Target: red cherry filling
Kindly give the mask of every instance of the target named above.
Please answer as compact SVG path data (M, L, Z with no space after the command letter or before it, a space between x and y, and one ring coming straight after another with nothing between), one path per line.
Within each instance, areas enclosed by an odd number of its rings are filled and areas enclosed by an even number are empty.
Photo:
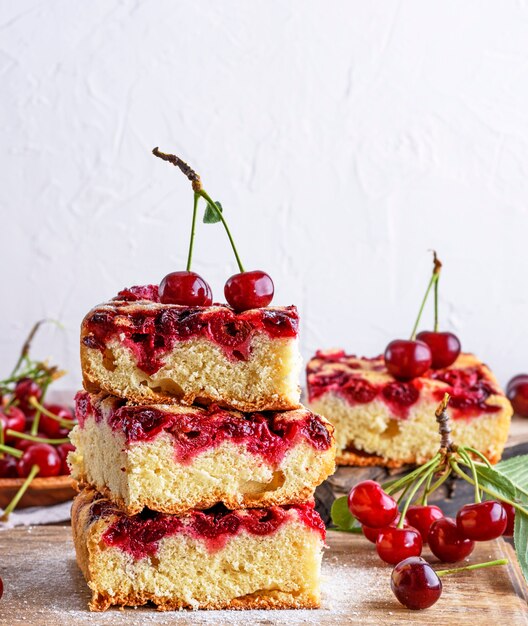
M383 561L391 564L395 564L409 557L421 555L423 542L419 531L409 526L400 528L390 526L381 530L376 541L376 549L378 554Z
M461 534L457 527L456 521L451 518L445 517L432 523L428 536L428 543L431 550L436 557L441 561L450 563L460 561L469 555L474 550L474 542Z
M459 533L468 539L475 541L488 541L499 537L505 532L508 522L508 517L506 512L501 503L494 501L486 501L478 503L465 505L457 512L456 523Z
M460 354L461 346L459 339L452 332L443 332L423 331L417 334L417 340L424 342L429 346L432 357L431 369L439 369L448 367L454 363Z
M399 602L409 609L416 610L425 609L431 606L440 598L442 591L442 584L439 577L431 566L422 557L409 557L396 565L391 576L391 588Z
M352 488L348 495L348 507L350 511L358 520L362 524L372 528L382 528L386 527L393 522L398 513L397 503L390 495L386 494L378 483L371 480L367 480L359 483Z
M432 356L431 351L428 345L420 341L406 340L394 340L388 344L384 355L386 367L391 375L398 380L411 380L420 376L426 372L431 367L432 361Z
M270 276L266 273L259 270L244 272L231 276L226 283L224 289L224 294L228 303L238 312L256 308L260 308L269 305L273 298L274 292L274 285Z
M413 505L408 508L406 515L409 524L420 532L423 542L427 544L428 534L431 526L433 522L444 517L442 510L438 506L432 505Z
M528 417L528 374L522 374L513 378L508 384L506 394L511 403L516 414L523 417Z
M32 469L33 465L37 465L39 468L38 477L47 477L59 475L61 467L61 460L58 452L53 446L41 443L37 443L32 445L26 449L23 455L19 460L17 465L17 469L19 477L27 477Z
M212 303L212 291L208 283L200 276L197 273L188 271L178 271L171 273L164 277L159 286L159 298L161 303L168 304L175 304L189 306L210 306Z

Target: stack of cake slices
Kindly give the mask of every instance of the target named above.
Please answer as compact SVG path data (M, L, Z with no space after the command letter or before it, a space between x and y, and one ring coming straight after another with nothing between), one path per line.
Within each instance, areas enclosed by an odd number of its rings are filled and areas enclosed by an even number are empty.
M102 611L113 605L136 606L151 602L163 610L182 608L316 608L320 603L319 582L325 526L314 508L313 490L334 471L335 449L332 425L299 404L298 376L301 364L298 348L298 316L295 308L263 308L237 313L225 306L189 307L159 303L156 287L140 287L122 291L116 299L91 311L83 321L81 332L81 358L85 389L76 398L78 425L70 434L76 449L69 457L72 474L82 488L72 507L72 527L78 562L93 593L90 609Z

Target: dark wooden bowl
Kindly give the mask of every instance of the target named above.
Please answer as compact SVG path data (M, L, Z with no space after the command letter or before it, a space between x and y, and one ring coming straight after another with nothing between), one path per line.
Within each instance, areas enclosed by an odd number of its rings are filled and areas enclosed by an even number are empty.
M58 476L56 477L34 478L21 500L16 507L18 509L33 506L44 506L61 503L73 499L77 492L74 487L75 481L69 476ZM24 478L0 478L0 507L5 508L9 503L17 492L19 488L24 482Z

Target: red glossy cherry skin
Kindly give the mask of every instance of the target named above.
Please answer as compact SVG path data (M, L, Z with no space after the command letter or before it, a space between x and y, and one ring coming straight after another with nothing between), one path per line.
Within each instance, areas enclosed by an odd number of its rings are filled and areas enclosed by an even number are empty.
M522 374L516 376L510 380L507 386L506 394L511 403L516 414L523 417L528 417L528 374Z
M180 271L170 273L164 277L159 286L159 298L161 303L168 304L175 304L189 306L210 306L212 303L212 291L208 283L200 276L196 272Z
M28 403L31 397L35 397L39 402L42 396L42 390L36 382L29 378L23 378L16 383L14 393L15 398L18 400L18 406L26 415L32 415L35 411L34 407Z
M17 463L16 458L6 453L0 460L0 478L18 478L17 467Z
M39 428L50 438L59 438L67 435L68 430L62 427L60 423L41 413L39 421ZM47 410L63 420L74 420L71 411L65 407L60 405L44 405Z
M352 488L348 495L348 507L353 516L357 518L360 523L372 528L382 528L388 526L396 517L398 513L398 509L396 501L390 496L384 492L380 485L376 481L368 480L359 483Z
M459 532L465 537L474 541L487 541L500 537L506 529L508 521L508 516L501 503L497 501L485 501L483 502L465 505L457 512L456 522Z
M436 557L441 561L449 563L460 561L467 557L474 550L474 541L468 539L461 534L458 529L455 520L451 518L444 517L432 523L428 536L428 543L431 550Z
M421 555L423 544L419 531L409 526L400 528L390 526L381 530L376 541L376 549L378 554L383 561L392 564L396 564L409 557Z
M0 579L0 599L2 598L3 594L3 582L1 578Z
M233 275L227 281L224 288L224 294L227 301L234 310L239 312L251 309L265 307L272 301L274 293L274 285L270 276L266 273L259 270L244 272Z
M362 524L362 530L363 534L370 542L375 544L382 528L372 528ZM395 526L399 523L400 516L399 512L394 520L389 526ZM404 524L407 525L407 518L405 518Z
M515 519L515 507L507 503L503 502L501 503L507 515L507 525L505 530L502 536L512 537L514 533Z
M413 505L408 508L406 515L409 524L420 532L423 542L427 544L428 534L431 526L433 522L444 517L442 510L437 505Z
M432 358L431 369L440 369L449 367L455 362L459 355L461 350L461 344L457 336L450 332L423 331L417 334L417 339L427 344L431 350Z
M61 459L61 468L60 475L70 475L70 469L67 463L67 457L69 452L75 450L75 446L70 443L64 443L57 446L57 451Z
M4 431L8 429L21 433L24 432L26 424L26 418L24 413L18 408L14 406L11 406L0 411L0 426ZM5 434L4 437L6 443L12 443L18 440L16 438Z
M439 577L429 563L420 557L409 557L396 565L393 570L391 576L391 588L394 594L401 604L410 609L415 610L419 610L428 608L437 602L441 595L442 591L442 583Z
M404 340L393 340L388 345L385 351L384 357L386 366L390 374L398 380L404 381L413 379L418 377L425 373L431 367L432 361L432 356L431 351L428 345L420 341Z
M61 459L56 449L52 445L41 443L36 443L26 449L23 455L19 460L17 466L18 475L22 478L28 476L33 466L36 465L39 467L38 477L47 477L59 475L61 467Z

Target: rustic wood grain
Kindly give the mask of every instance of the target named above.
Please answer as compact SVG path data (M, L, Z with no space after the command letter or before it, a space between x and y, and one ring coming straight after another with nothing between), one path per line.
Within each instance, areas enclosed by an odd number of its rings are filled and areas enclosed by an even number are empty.
M501 540L478 545L470 560L474 562L503 557L512 559L509 566L467 573L444 580L444 594L435 606L424 612L409 611L397 603L389 588L391 568L380 563L372 545L361 536L330 532L323 567L323 608L312 611L254 611L242 612L226 611L161 613L151 609L112 610L102 614L87 611L89 591L75 562L70 527L43 526L0 531L0 574L4 582L4 595L0 602L0 624L12 626L20 624L42 626L95 624L99 626L178 624L253 625L312 624L320 626L355 623L364 625L425 624L433 626L461 625L473 620L481 626L504 624L508 626L527 626L527 591L510 546Z

